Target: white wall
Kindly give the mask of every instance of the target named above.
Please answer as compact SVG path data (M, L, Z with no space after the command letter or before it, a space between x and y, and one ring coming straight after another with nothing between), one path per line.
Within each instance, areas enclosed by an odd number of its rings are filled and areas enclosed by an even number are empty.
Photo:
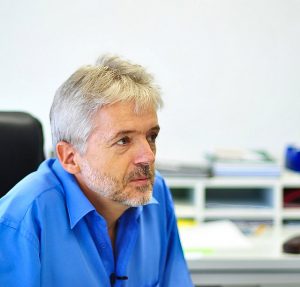
M300 141L300 5L300 1L286 0L157 0L117 1L75 0L0 0L0 110L24 110L30 112L41 120L45 129L46 149L51 149L48 113L53 95L57 87L80 65L92 63L103 52L115 53L146 66L155 76L162 88L166 106L160 114L162 130L159 140L158 159L172 159L198 162L206 150L219 146L262 147L278 153L282 152L287 143Z

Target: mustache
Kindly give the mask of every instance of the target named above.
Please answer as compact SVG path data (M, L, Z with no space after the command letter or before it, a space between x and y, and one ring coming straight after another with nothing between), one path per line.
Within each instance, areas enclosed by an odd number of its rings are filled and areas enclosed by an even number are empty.
M141 177L147 177L145 178L153 179L154 177L154 169L151 169L150 165L140 164L142 165L137 166L135 170L131 171L126 178L126 181L129 181L137 179Z

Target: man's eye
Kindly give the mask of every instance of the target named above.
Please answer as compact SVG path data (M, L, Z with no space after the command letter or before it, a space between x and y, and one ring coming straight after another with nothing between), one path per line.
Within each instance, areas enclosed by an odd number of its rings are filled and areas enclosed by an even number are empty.
M148 142L153 143L157 142L156 141L156 139L158 135L157 133L152 133L154 134L150 134L148 137Z
M118 140L116 144L118 145L122 145L120 146L125 145L129 143L130 143L130 138L128 137L124 137L122 138L119 140Z

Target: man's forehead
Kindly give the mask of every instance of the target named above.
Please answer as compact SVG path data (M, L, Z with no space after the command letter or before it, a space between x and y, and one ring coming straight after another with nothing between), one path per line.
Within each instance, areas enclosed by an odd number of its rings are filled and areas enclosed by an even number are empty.
M94 119L94 132L99 131L97 132L103 131L109 137L110 137L122 132L143 132L152 129L159 129L158 123L157 112L153 109L147 109L140 112L136 113L132 104L130 103L116 103L116 104L104 106L99 110L97 112Z

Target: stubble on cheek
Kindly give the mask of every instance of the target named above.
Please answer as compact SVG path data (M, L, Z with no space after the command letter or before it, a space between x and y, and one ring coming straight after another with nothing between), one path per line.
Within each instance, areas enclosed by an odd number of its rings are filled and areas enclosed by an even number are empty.
M121 180L120 180L107 174L101 174L98 170L91 168L87 162L84 162L82 166L82 172L84 176L87 186L93 191L100 195L110 199L128 206L137 206L145 204L150 201L152 196L152 192L154 181L154 166L152 167L148 165L140 165L138 166ZM140 178L148 178L148 183L141 185L134 186L131 182Z

